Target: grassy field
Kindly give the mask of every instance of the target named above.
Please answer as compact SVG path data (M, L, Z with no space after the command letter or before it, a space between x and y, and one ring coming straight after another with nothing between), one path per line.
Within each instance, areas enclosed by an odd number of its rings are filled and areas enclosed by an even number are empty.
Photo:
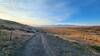
M30 37L31 39L32 33L27 33L20 31L14 31L4 30L0 30L0 56L14 56L14 52L15 54L17 49L22 47L25 41L27 41Z
M17 49L22 47L25 42L32 37L33 34L35 30L32 30L32 27L25 25L15 22L11 21L3 20L0 19L0 56L14 56L14 54L15 54Z
M82 40L86 42L88 43L86 44L92 44L90 43L100 45L100 27L66 27L68 28L64 27L46 27L48 28L43 28L41 29L45 32L49 32L55 34L60 35L66 38L64 38L64 39L68 38L66 39L70 38L68 39L78 40Z
M73 42L77 42L83 44L91 46L89 47L91 48L100 52L99 48L100 50L99 44L100 46L100 27L99 26L95 26L87 27L89 26L86 26L82 27L41 27L40 30L41 28L44 32L48 32L57 36L61 36L59 37L65 40L68 40Z

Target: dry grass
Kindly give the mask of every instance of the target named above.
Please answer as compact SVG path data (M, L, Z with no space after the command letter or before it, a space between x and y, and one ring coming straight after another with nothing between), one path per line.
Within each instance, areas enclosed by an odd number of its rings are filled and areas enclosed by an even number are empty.
M48 27L47 28L43 28L41 29L45 32L48 32L56 34L60 36L62 36L62 38L67 39L69 39L79 41L83 43L84 42L86 44L91 44L89 45L94 44L100 45L100 27L66 27L68 28L64 27L50 27L52 28Z
M31 33L29 33L17 30L11 31L7 30L0 30L0 56L14 56L14 53L16 53L16 49L17 49L23 46L24 42L31 38L33 34ZM12 35L11 33L12 32Z

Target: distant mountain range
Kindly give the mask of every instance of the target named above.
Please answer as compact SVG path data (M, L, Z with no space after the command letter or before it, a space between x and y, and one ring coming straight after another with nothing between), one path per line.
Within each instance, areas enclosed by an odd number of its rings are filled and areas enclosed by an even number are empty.
M82 28L87 27L100 27L100 26L92 25L94 26L90 25L92 26L84 25L63 25L59 24L61 25L39 25L35 27L84 27Z
M77 25L39 25L41 26L37 26L40 27L77 27Z

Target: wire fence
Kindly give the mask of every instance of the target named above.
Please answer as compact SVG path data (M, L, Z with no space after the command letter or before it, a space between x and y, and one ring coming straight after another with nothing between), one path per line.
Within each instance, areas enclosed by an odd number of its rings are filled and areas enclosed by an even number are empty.
M18 30L13 31L9 30L0 30L0 56L13 56L15 52L15 50L21 47L22 47L25 42L26 41L32 37L33 35L33 33L29 33L21 31L16 31Z

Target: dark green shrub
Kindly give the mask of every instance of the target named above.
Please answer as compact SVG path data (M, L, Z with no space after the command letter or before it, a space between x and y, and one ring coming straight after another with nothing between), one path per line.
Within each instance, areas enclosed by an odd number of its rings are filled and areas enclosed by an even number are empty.
M90 47L94 49L98 52L100 52L100 46L93 45L93 46Z

